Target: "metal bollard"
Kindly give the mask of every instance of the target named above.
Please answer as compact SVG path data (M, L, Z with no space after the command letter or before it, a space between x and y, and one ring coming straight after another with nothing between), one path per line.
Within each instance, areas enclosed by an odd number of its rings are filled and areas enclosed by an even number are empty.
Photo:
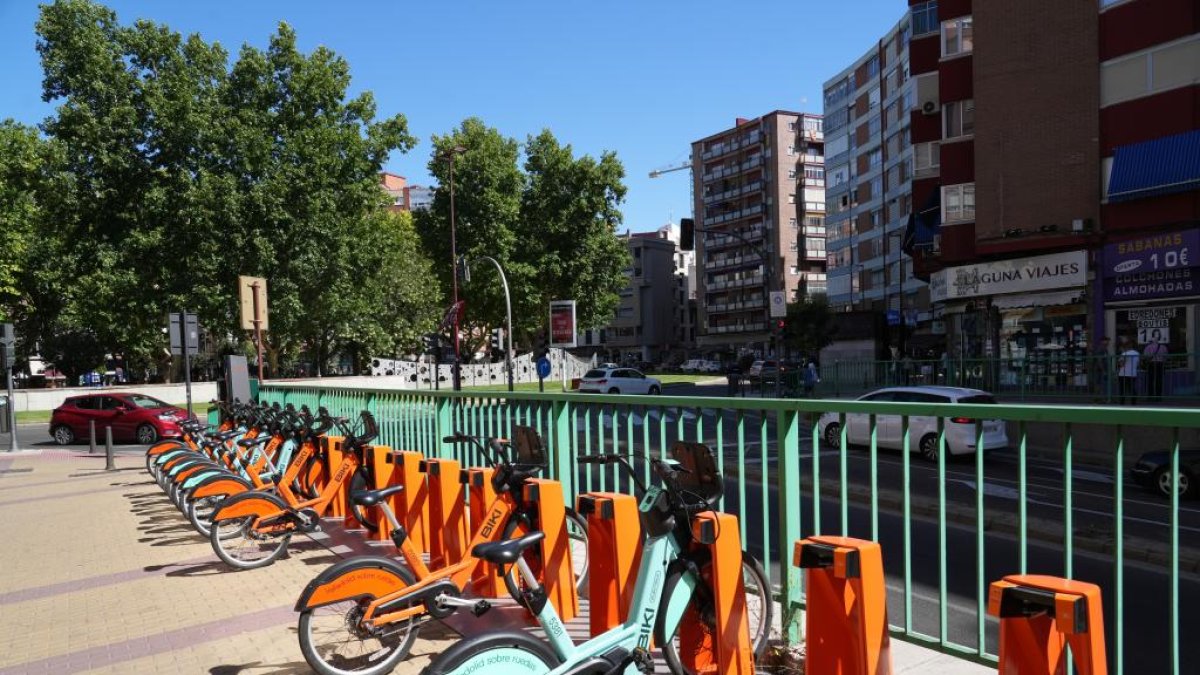
M116 471L112 435L112 430L111 426L105 426L106 469L108 471Z
M89 420L89 454L95 454L97 449L96 436L95 420Z

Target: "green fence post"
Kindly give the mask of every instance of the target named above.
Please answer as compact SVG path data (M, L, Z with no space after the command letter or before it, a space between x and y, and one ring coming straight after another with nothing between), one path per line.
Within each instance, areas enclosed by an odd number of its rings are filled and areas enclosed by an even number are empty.
M790 644L799 644L801 637L802 580L800 570L792 565L792 548L801 535L800 508L799 414L796 410L784 410L777 412L778 455L777 488L780 530L778 542L780 573L780 602L783 634ZM770 564L768 551L766 563ZM764 474L767 468L764 463Z
M442 458L452 458L452 447L442 441L446 436L454 433L454 425L452 416L454 399L444 396L435 399L435 414L434 425L435 437L432 443L432 447L437 448L437 457Z
M572 435L570 430L571 414L570 403L556 398L551 404L550 427L550 434L553 445L552 451L554 459L553 468L555 472L554 478L560 482L563 488L565 496L569 504L573 504L575 495L575 473L572 468L574 465Z

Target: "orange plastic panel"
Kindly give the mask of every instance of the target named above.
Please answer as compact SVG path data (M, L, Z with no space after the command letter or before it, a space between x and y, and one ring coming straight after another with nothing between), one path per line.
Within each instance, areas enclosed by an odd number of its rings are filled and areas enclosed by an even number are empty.
M490 468L469 468L461 472L462 481L466 483L469 501L469 530L473 535L485 519L496 497L492 484L494 470ZM506 589L497 567L480 559L472 572L471 587L478 596L486 598L501 598L506 596Z
M991 585L989 591L988 613L1000 618L999 674L1004 675L1057 675L1066 672L1066 645L1070 646L1076 671L1081 675L1106 675L1107 671L1101 591L1097 585L1062 578L1038 575L1009 575ZM1043 610L1041 614L1013 611L1017 607Z
M396 485L395 480L396 476L393 451L390 446L376 445L370 447L365 456L370 464L374 483L371 487L377 490ZM387 519L382 509L374 508L368 511L374 516L377 528L374 534L376 541L391 541L391 533L392 525ZM387 498L387 502L395 514L401 513L401 495L393 495Z
M880 545L875 542L845 537L815 536L796 543L794 550L794 565L807 568L806 651L806 672L854 675L889 675L892 671L886 607L886 591Z
M460 479L460 466L458 461L449 459L427 459L425 463L429 500L429 539L430 569L435 569L459 562L464 559L469 538L466 508L465 491Z
M742 568L742 549L737 518L730 514L709 511L697 515L692 522L692 534L698 545L707 546L711 553L712 565L704 580L713 591L714 611L711 629L704 625L694 611L685 612L684 622L680 627L681 659L692 671L725 675L754 675L753 650L749 633L749 622Z
M565 496L560 482L547 479L532 479L526 483L523 490L525 499L536 504L538 511L538 528L546 534L540 543L541 563L539 572L549 600L553 603L562 621L569 621L575 618L579 611L570 544L565 519Z
M590 635L594 637L623 623L629 612L642 552L641 529L637 499L627 493L593 492L580 495L577 499L577 513L587 518L589 563L588 594L590 605L589 623Z
M342 445L345 437L337 436L326 436L322 440L326 445L326 472L327 480L330 480L341 464L343 458ZM339 487L330 503L327 515L334 518L340 518L346 516L346 496L344 487Z
M412 451L398 451L393 453L393 471L392 484L402 484L406 487L393 501L396 515L401 524L405 527L410 542L417 551L429 553L428 493L425 476L420 467L424 458L421 453Z

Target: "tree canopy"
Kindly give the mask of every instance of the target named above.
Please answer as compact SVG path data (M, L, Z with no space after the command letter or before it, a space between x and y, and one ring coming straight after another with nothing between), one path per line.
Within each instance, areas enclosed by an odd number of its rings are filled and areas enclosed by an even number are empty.
M599 158L576 156L570 145L562 145L548 129L519 143L471 117L449 133L434 137L429 170L439 181L431 210L417 214L416 224L445 286L449 288L451 271L450 218L450 170L453 157L457 252L470 260L486 254L498 260L505 269L513 296L514 331L526 337L547 323L549 300L576 299L579 327L599 327L611 319L628 278L622 273L629 263L628 249L615 233L622 220L619 206L626 192L623 167L614 154L606 152ZM479 325L504 325L504 291L492 272L484 268L461 287L469 322Z
M273 364L293 361L304 349L319 362L336 350L371 352L409 341L435 320L438 290L410 223L388 214L377 176L390 153L414 146L403 114L379 119L371 92L350 96L350 66L343 58L323 47L301 53L293 30L282 22L264 50L244 45L232 62L224 47L146 20L122 26L112 10L87 0L59 0L41 7L37 47L44 71L43 98L58 105L38 133L11 123L0 124L0 311L16 315L26 342L39 341L46 356L67 362L65 352L84 340L103 352L118 352L147 363L162 357L166 313L186 308L197 312L204 327L218 335L237 336L237 275L266 276L270 290L270 330L267 343Z

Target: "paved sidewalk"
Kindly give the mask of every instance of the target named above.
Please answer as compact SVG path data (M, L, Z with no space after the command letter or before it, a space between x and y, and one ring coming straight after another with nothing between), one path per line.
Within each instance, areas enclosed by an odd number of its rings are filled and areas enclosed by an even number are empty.
M0 453L0 664L0 675L35 673L189 673L212 675L279 675L311 672L299 651L293 603L305 584L322 569L349 554L385 552L332 524L317 538L294 537L287 557L264 569L234 573L217 560L207 540L196 534L145 473L142 454L119 454L116 472L104 472L104 458L70 450L48 449L15 454ZM894 673L971 674L995 671L906 643L893 641ZM414 674L459 637L447 627L432 622L423 629L412 658L393 671L400 675ZM482 621L459 615L450 622L455 628L474 632L521 621L512 612L492 612ZM583 617L568 626L576 640L586 638Z

